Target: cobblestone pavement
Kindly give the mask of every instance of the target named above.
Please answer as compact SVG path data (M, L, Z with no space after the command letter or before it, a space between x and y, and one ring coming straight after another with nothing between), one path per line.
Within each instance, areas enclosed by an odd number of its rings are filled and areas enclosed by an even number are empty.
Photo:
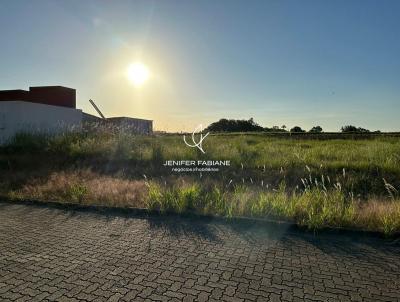
M224 223L176 217L152 218L72 211L36 206L0 203L0 301L220 301L400 301L400 245L375 238L365 239L342 235L327 234L316 236L279 227L272 228L264 225Z

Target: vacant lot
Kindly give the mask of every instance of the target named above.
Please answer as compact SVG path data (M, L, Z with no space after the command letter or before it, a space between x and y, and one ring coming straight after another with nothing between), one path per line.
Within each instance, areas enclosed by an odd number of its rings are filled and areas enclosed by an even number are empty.
M122 131L103 131L78 132L52 137L26 135L22 134L0 149L1 195L13 199L36 199L47 201L98 204L127 207L145 207L163 212L193 212L231 217L236 216L264 217L289 220L313 228L328 226L358 227L371 230L378 230L388 234L400 232L400 200L397 190L400 186L400 138L380 136L353 139L347 136L342 139L324 139L324 136L310 138L292 137L276 137L260 134L209 135L203 143L205 155L196 148L189 148L183 143L182 135L167 135L144 137L127 134ZM230 167L221 167L219 172L189 173L174 172L162 164L167 160L231 160Z

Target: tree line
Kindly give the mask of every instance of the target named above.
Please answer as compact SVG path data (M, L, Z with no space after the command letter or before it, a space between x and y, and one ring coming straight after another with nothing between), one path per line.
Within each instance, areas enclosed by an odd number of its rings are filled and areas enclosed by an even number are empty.
M323 128L318 125L313 127L307 131L303 129L299 126L295 126L289 129L284 125L281 126L263 127L256 123L252 117L248 120L224 119L220 119L219 121L212 123L205 129L206 131L219 132L279 132L302 133L323 133ZM371 131L367 129L361 127L357 127L352 125L346 125L341 127L340 131L344 133L370 133ZM380 132L379 130L374 132Z

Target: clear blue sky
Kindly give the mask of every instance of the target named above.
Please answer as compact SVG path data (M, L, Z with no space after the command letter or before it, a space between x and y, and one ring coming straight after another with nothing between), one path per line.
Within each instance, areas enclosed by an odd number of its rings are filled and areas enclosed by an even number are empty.
M284 125L290 127L298 125L306 129L319 124L326 130L338 130L342 125L353 124L373 130L400 130L400 1L337 0L333 1L83 1L35 1L1 0L0 5L0 89L25 88L36 85L62 85L77 88L78 107L90 113L94 112L87 100L92 97L107 116L125 115L154 119L156 128L171 130L188 130L200 123L207 124L221 118L253 118L263 126ZM124 75L128 64L137 61L145 63L151 71L151 78L140 88L132 86Z

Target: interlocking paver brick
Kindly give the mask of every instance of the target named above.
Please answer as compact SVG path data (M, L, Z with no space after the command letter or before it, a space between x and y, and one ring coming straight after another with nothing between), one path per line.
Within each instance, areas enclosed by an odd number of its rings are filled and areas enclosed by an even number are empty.
M0 203L0 301L332 301L400 301L400 244L377 238L359 238L355 235L323 234L318 236L294 230L251 223L225 223L218 221L172 217L149 217L104 213L71 211L38 206L4 203Z

